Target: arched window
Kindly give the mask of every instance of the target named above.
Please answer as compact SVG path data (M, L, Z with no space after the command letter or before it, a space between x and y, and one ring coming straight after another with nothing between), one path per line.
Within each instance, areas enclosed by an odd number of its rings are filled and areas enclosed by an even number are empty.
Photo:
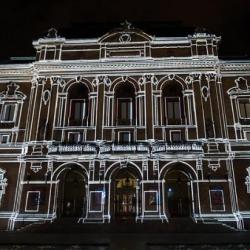
M163 88L162 93L162 103L163 111L162 115L163 119L163 124L167 125L178 124L182 124L184 119L183 118L184 109L183 104L183 99L182 88L180 84L176 82L171 82L173 83L169 83Z
M80 83L75 83L77 84L72 85L69 90L68 93L68 125L71 126L87 126L88 124L88 90L86 86L84 84Z
M123 83L118 86L117 87L115 91L115 97L116 117L116 125L120 125L127 126L135 125L135 120L136 114L135 109L136 111L135 104L135 90L131 83Z

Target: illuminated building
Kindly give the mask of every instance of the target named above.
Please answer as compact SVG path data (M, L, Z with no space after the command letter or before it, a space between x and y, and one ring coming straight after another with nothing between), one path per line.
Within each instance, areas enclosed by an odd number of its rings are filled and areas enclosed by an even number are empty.
M38 222L53 221L64 216L77 218L79 223L94 222L108 223L113 220L130 219L142 223L147 220L159 220L167 223L173 217L191 217L195 221L227 223L240 229L249 228L250 204L250 61L240 61L220 60L218 56L218 45L220 37L205 33L195 33L187 37L153 37L125 23L123 27L110 32L99 38L87 39L67 39L58 36L54 29L50 30L47 37L34 41L33 45L36 50L36 60L30 63L0 64L0 229L13 230L21 225Z

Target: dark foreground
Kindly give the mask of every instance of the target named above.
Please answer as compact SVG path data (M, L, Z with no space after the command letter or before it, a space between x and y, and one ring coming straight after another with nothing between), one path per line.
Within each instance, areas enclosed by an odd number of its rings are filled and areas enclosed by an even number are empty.
M60 221L50 224L51 223L26 227L16 232L0 232L0 250L6 249L21 249L25 250L36 249L58 249L69 250L73 249L94 250L163 250L182 250L186 249L191 250L211 250L225 250L230 249L250 250L250 232L239 232L227 227L214 224L208 225L200 224L196 224L188 220L174 220L168 224L164 223L149 222L144 224L127 222L119 222L101 225L99 224L75 224L71 219Z

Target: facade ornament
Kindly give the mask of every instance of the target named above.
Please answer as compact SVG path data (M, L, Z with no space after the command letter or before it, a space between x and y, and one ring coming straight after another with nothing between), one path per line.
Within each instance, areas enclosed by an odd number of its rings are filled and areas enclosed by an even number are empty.
M158 80L156 76L154 75L152 75L151 78L151 82L155 85L157 85L159 81Z
M131 35L128 33L122 33L119 38L119 41L123 43L130 42L131 40Z
M206 73L205 75L207 82L216 81L217 77L216 73Z
M196 72L192 72L194 73L189 74L192 78L194 83L194 81L200 81L201 79L201 75L203 74Z
M42 99L45 106L46 106L49 100L50 100L51 94L50 90L46 89L48 90L43 91L42 95Z
M125 82L128 80L128 76L126 75L124 76L122 76L122 81Z
M207 99L208 99L210 95L210 91L208 86L203 86L201 89L202 96L205 101L207 101Z
M220 167L220 165L218 161L214 162L213 160L213 162L209 162L208 166L212 171L216 172Z
M175 78L175 74L171 74L167 75L168 80L173 80Z
M193 79L190 75L185 78L185 83L190 84L193 82Z
M138 81L139 85L144 85L145 83L145 79L146 78L142 77L141 78L140 77Z
M110 78L107 76L105 76L103 80L104 84L108 86L108 87L111 86L112 82Z
M37 80L38 85L42 85L46 83L46 78L44 77L38 77Z
M92 80L92 84L94 87L98 86L99 82L98 76L97 76Z
M9 84L7 84L7 90L4 91L0 93L0 98L3 99L20 99L24 100L26 97L26 95L25 95L20 91L17 90L21 87L14 82L9 82Z
M57 76L54 76L50 77L50 78L52 85L60 84L62 82L61 77Z
M30 168L34 173L38 173L42 168L41 163L37 162L35 162L31 164Z
M247 90L249 87L247 83L247 79L246 79L242 77L238 77L235 81L235 83L238 89L245 90Z
M77 76L76 79L77 84L78 83L82 81L82 76Z
M124 22L120 23L120 24L124 30L131 30L132 23L131 23L126 20Z
M57 35L58 31L54 28L50 28L48 31L47 36L46 34L46 38L58 38L58 33Z

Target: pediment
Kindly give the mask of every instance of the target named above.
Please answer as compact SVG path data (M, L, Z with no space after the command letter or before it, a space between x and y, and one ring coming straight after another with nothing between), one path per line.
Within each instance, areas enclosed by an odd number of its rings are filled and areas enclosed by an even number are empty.
M142 31L143 30L136 29L132 28L134 29L118 29L111 31L100 37L99 42L104 43L121 43L140 42L144 42L151 41L153 40L152 36L149 35Z

